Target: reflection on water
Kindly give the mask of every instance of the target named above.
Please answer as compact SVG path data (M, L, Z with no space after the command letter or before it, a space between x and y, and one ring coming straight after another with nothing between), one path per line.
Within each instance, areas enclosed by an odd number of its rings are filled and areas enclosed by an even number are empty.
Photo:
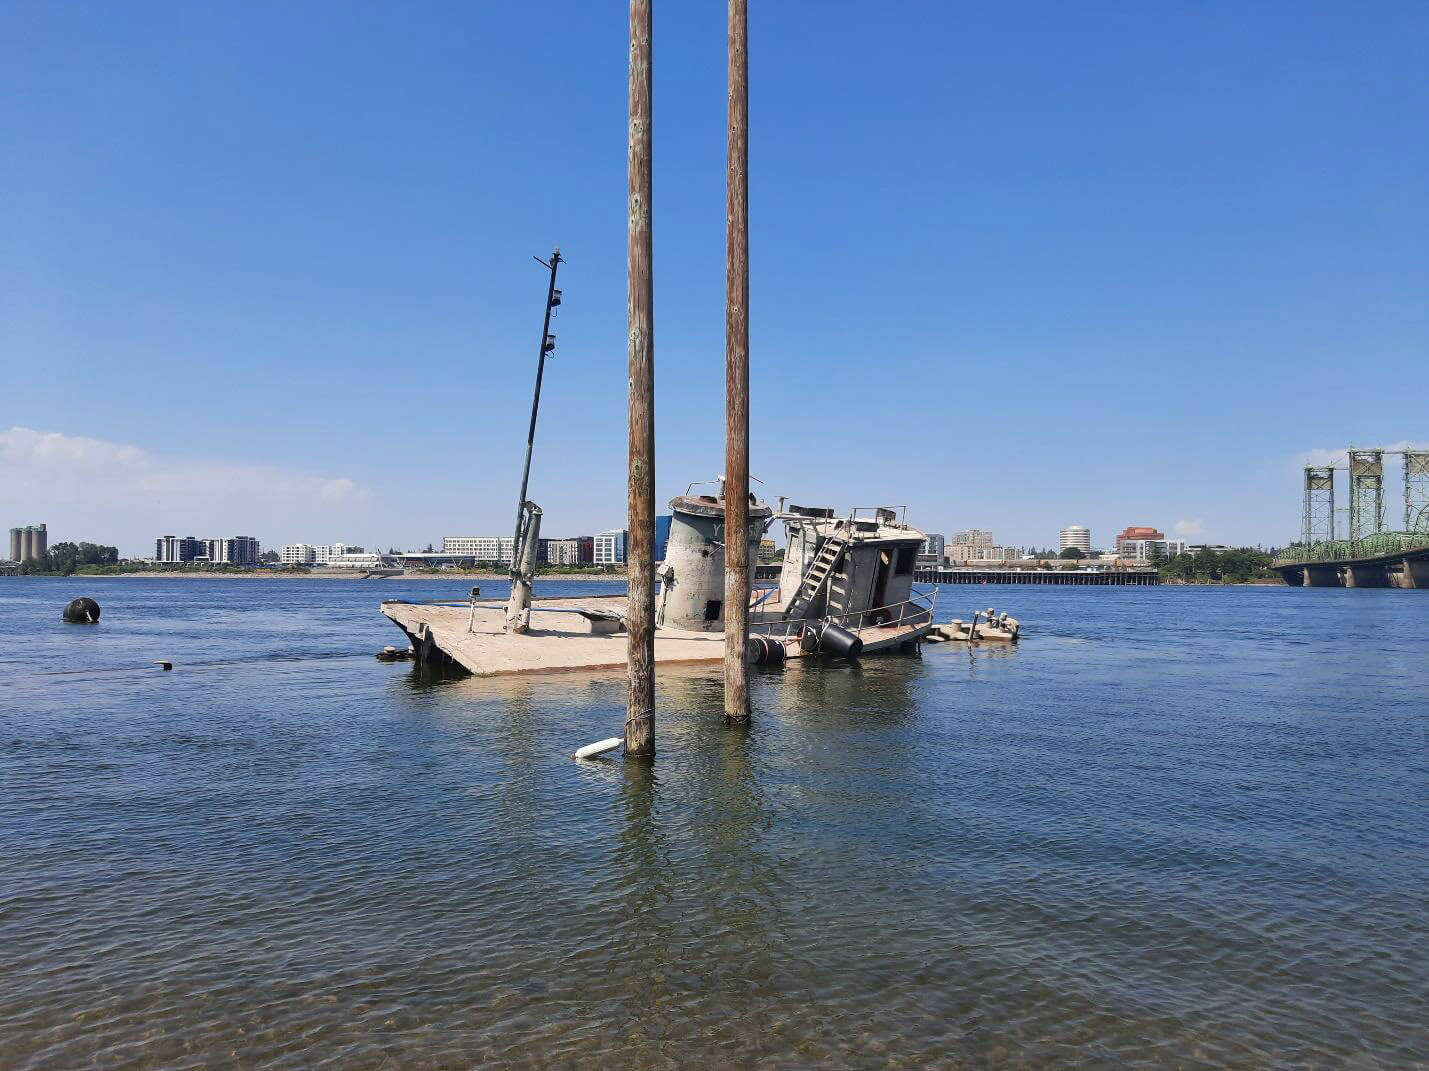
M718 666L660 670L655 764L570 761L575 746L622 732L625 685L620 673L474 679L371 658L391 638L370 588L335 583L113 582L98 629L68 631L53 619L74 585L39 581L0 586L0 647L22 655L0 679L0 1050L4 1067L912 1066L1407 1066L1426 1059L1426 734L1428 601L1406 591L1017 589L1021 648L945 644L856 664L800 660L753 673L754 720L748 731L724 727ZM160 652L176 663L168 675L144 669Z

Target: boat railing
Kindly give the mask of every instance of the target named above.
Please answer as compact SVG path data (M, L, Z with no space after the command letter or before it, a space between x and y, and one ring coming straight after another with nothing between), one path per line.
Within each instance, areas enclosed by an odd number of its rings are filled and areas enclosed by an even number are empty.
M934 587L927 591L912 590L909 599L897 603L839 614L826 615L816 619L778 619L762 622L751 622L749 626L750 633L786 640L797 637L808 624L833 623L842 626L861 638L866 629L885 628L900 628L907 624L932 622L939 589Z
M907 527L906 516L908 505L899 506L878 506L856 507L851 509L845 522L850 527L860 522L877 524L882 522L882 514L886 512L893 512L898 518L897 524L902 527Z

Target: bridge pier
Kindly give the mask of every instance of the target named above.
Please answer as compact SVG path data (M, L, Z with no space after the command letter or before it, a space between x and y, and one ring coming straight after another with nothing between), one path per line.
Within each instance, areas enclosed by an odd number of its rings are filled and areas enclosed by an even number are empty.
M1303 568L1304 579L1303 586L1310 587L1337 587L1342 585L1338 566L1312 566L1308 565Z
M1400 586L1406 588L1429 589L1429 559L1421 558L1409 558L1404 560Z
M1387 568L1384 564L1351 564L1346 566L1344 584L1348 588L1382 588L1391 586Z

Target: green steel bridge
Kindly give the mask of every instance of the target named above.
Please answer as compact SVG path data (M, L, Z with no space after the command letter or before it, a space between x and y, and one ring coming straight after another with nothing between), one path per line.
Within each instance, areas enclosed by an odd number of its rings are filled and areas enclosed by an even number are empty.
M1402 445L1386 448L1351 448L1330 464L1304 468L1302 528L1301 540L1285 549L1271 564L1291 586L1393 587L1429 589L1429 450ZM1397 458L1403 483L1403 518L1400 530L1386 530L1386 457ZM1337 487L1348 492L1348 508L1342 511L1336 509ZM1338 530L1347 529L1349 539L1337 539ZM1339 522L1341 513L1347 514L1344 525Z
M1429 589L1429 532L1382 532L1360 539L1291 544L1270 563L1289 584L1296 586L1391 587Z

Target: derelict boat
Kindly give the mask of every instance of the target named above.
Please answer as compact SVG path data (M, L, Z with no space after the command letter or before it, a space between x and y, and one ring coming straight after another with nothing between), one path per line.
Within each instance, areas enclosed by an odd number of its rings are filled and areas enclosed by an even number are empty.
M887 508L858 509L838 518L831 509L795 507L777 513L751 497L749 512L751 567L762 535L775 521L785 524L789 544L777 587L753 590L749 625L751 661L765 662L818 654L850 657L915 645L932 630L936 589L926 594L912 589L913 569L925 536ZM496 600L439 603L383 602L380 610L407 635L419 660L446 660L477 675L626 667L625 594L608 596L530 599L524 628L511 628L507 603ZM672 519L665 561L657 568L655 662L722 662L724 655L724 502L719 496L686 494L670 501Z
M751 560L763 534L774 521L784 523L788 542L777 588L754 591L749 623L752 659L759 661L816 653L852 656L918 643L931 629L936 592L916 592L912 587L914 568L925 537L888 507L858 508L839 518L831 508L794 506L777 513L751 496L749 511ZM657 628L723 633L724 503L718 496L685 494L670 502L672 517L666 560L658 569Z

